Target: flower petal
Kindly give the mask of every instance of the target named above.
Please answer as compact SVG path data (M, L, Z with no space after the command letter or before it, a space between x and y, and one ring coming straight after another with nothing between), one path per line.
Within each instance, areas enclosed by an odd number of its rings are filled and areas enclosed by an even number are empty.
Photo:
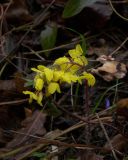
M37 67L40 71L44 71L44 70L46 67L42 65L38 65Z
M59 94L61 92L60 89L59 84L54 82L51 82L48 86L48 93L46 94L50 95L56 92L56 90Z
M31 68L31 70L38 73L43 73L41 71L35 68Z
M86 79L88 81L88 85L91 86L93 86L94 85L96 80L95 81L95 77L91 74L86 72L83 72L83 76L79 77L82 79Z
M57 82L58 81L60 80L64 73L63 71L54 71L53 74L53 81Z
M46 78L46 79L49 83L53 78L53 70L49 69L50 68L45 68L44 71Z
M35 89L39 91L41 91L44 85L44 83L43 79L39 78L38 77L35 81Z
M42 92L39 92L38 95L37 99L37 103L41 106L42 106L42 102L43 96Z
M73 58L78 58L76 57L82 56L83 52L82 48L81 47L79 43L77 46L76 44L76 48L68 51L69 55Z
M63 56L65 57L61 57L55 60L54 65L59 65L64 64L70 62L70 61L67 57Z
M72 82L77 82L78 78L77 75L75 75L70 72L65 72L63 76L61 77L61 81L64 82L66 82L70 84Z
M76 51L80 53L81 53L82 56L83 52L83 51L80 44L77 44L76 47Z
M29 101L29 103L32 103L33 99L36 100L37 100L37 95L34 93L30 91L24 91L22 92L26 95L27 94L30 96Z

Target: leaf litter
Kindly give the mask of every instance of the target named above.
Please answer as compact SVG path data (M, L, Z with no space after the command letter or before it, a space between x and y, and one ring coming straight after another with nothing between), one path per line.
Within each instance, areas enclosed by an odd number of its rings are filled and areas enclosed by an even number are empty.
M115 79L115 78L120 79L125 77L127 72L127 69L125 64L123 63L121 63L117 61L113 58L108 56L108 57L104 55L101 55L98 59L97 57L97 61L101 62L103 64L102 66L92 70L93 73L95 73L101 77L105 80L107 81L111 81Z
M0 31L1 36L0 51L0 89L1 93L0 98L0 154L1 159L10 158L19 160L22 159L40 159L45 155L45 159L71 160L81 159L87 160L108 159L119 159L123 160L128 157L127 147L128 147L127 139L128 135L127 130L128 103L127 96L127 91L128 87L127 82L127 30L128 24L121 19L114 12L108 1L101 1L97 0L91 1L80 1L83 3L62 0L52 1L46 0L24 1L0 1L1 25ZM86 55L90 62L90 66L86 70L93 73L96 79L96 85L92 88L88 88L86 85L78 86L74 84L71 88L63 85L62 94L47 99L43 109L34 102L31 105L27 103L27 98L21 92L26 88L32 89L33 84L32 79L33 75L31 73L30 68L34 68L38 65L44 65L49 66L56 59L60 57L65 56L67 51L74 48L74 44L79 44L82 40L87 51ZM126 16L127 2L116 1L112 1L114 8L122 15ZM99 120L95 113L90 112L99 104L96 111L99 116ZM109 102L107 109L105 106L106 98ZM84 36L84 40L79 37L80 34ZM25 88L24 86L26 80L28 85ZM43 42L40 42L40 35L41 37ZM51 27L48 30L46 26ZM38 154L42 157L36 157ZM53 23L55 25L52 29ZM30 80L26 78L31 77ZM55 107L50 109L53 105Z

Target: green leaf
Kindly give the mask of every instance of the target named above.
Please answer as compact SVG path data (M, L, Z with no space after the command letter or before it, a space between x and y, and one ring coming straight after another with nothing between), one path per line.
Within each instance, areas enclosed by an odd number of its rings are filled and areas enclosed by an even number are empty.
M63 18L68 18L74 16L79 13L86 7L88 7L97 1L98 0L68 0L68 2L67 2L62 15Z
M44 30L41 32L40 39L41 45L44 50L50 49L54 47L56 42L57 32L57 25L54 23L49 24L51 25L46 25ZM49 52L45 52L45 55L48 56L49 54Z
M34 86L32 85L34 85L34 81L29 79L23 78L26 82L25 81L24 87Z
M32 155L33 157L42 158L46 157L46 153L36 152L35 151Z
M82 40L82 44L81 47L82 45L83 54L85 57L87 50L85 37L81 34L80 33L81 42Z

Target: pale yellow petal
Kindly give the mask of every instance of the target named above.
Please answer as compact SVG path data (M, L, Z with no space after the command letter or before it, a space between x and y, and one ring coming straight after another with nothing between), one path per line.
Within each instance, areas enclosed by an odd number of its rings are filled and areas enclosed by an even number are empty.
M42 102L43 96L42 92L39 92L38 94L37 103L41 106L42 106Z
M44 85L44 83L43 79L39 78L38 77L35 81L35 89L39 91L41 91Z
M55 60L54 65L60 65L65 64L70 62L70 61L67 57L63 56L65 57L61 57Z
M59 81L64 73L63 71L54 71L53 74L53 81L57 82L58 81Z
M35 101L36 99L37 101L37 95L34 93L30 91L23 91L23 92L26 96L28 94L30 96L29 101L30 104L34 98Z
M57 58L59 59L55 60L54 64L56 67L57 68L58 68L64 71L67 71L70 67L71 66L70 61L67 57L63 56L65 57Z
M46 67L42 65L38 65L37 67L40 71L44 71L44 70Z
M74 74L80 70L78 69L82 68L78 65L75 64L71 65L71 66L69 71L73 74Z
M74 59L74 62L82 67L83 65L83 60L82 62L81 58L78 57Z
M65 72L63 76L61 77L61 81L64 82L69 83L69 84L73 82L77 82L78 78L75 74L74 76L71 72Z
M72 58L76 58L77 57L76 52L76 51L77 50L73 49L68 51L69 54Z
M32 71L39 73L41 73L41 71L35 68L31 68Z
M50 68L45 68L44 71L46 78L46 79L49 83L53 78L53 70L49 69Z
M85 64L85 67L88 63L88 61L86 57L84 56L80 56L80 58L83 63L84 66Z
M54 82L51 82L48 86L48 91L47 95L50 95L56 92L56 90L59 94L61 92L60 89L59 84Z
M79 56L81 57L74 58L74 60L73 61L79 65L84 66L86 66L88 63L87 59L83 56Z
M81 79L86 79L88 81L88 85L91 86L93 86L94 85L96 80L95 79L95 78L92 74L85 72L84 72L82 77L81 75Z
M83 53L83 51L80 45L78 45L80 44L76 45L76 48L68 51L69 54L73 59L78 57L82 55Z
M83 52L83 51L80 44L77 44L76 47L76 51L80 53L81 53L82 56Z

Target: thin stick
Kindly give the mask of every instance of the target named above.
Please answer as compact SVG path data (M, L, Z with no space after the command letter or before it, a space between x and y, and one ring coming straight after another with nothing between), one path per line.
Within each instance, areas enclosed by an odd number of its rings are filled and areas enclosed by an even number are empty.
M9 105L15 105L24 103L28 101L28 98L25 99L17 100L5 102L0 102L0 106Z
M108 0L111 7L113 11L117 16L126 21L128 21L128 18L126 18L119 13L117 11L114 7L111 0Z
M101 127L107 140L112 151L113 157L114 155L115 160L119 160L118 159L116 155L113 147L108 135L104 126L97 112L96 115L96 116L99 121Z
M124 44L128 41L128 36L121 44L121 45L114 50L110 55L111 56L117 52L119 50L121 49L119 48L122 48Z

